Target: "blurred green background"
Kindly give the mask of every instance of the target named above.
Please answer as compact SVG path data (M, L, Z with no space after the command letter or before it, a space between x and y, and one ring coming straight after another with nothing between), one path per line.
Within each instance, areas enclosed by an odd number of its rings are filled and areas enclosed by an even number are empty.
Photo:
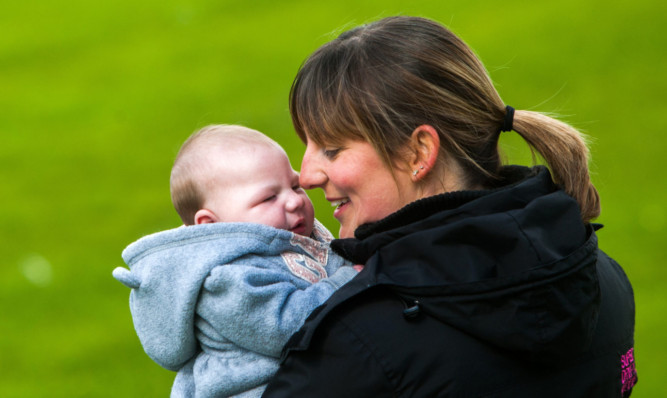
M288 114L287 93L299 65L310 53L342 29L392 14L424 15L446 24L472 46L484 61L504 100L516 108L554 112L592 136L593 178L602 198L600 245L623 265L635 287L637 307L636 356L640 380L633 397L667 396L664 376L667 347L662 336L667 329L666 186L663 171L667 137L667 54L667 3L660 0L592 1L444 1L341 0L335 1L116 0L107 2L30 0L23 2L0 0L0 163L2 203L0 210L1 267L0 277L0 397L127 397L168 396L174 374L157 366L143 352L132 326L128 306L128 290L110 277L113 268L123 264L119 254L125 246L142 235L179 225L168 195L168 176L173 158L183 140L193 131L209 123L241 123L265 132L285 146L296 169L304 148L294 135ZM502 137L511 161L530 162L530 155L513 133ZM318 217L335 232L338 228L320 191L311 192Z

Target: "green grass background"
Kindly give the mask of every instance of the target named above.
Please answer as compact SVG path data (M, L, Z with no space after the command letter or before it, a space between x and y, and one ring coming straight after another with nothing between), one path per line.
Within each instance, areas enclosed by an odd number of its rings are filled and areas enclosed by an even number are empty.
M0 397L128 397L167 396L174 374L158 367L143 352L133 329L128 308L128 290L111 278L111 269L122 264L120 251L141 235L179 225L168 196L168 175L173 157L184 138L196 129L210 123L240 123L264 131L286 147L296 169L304 148L292 132L286 99L292 79L304 58L339 30L384 16L403 14L431 17L449 26L476 50L489 70L505 102L517 108L554 112L592 136L593 178L602 196L600 245L623 265L635 287L637 307L636 356L640 380L634 397L667 396L664 377L667 348L663 335L667 329L666 256L666 198L664 161L666 147L667 73L667 3L661 0L469 1L340 0L327 2L308 0L278 1L201 0L23 1L0 0L0 192ZM513 133L502 137L511 161L530 162L530 155ZM318 217L335 232L338 227L320 191L312 192Z

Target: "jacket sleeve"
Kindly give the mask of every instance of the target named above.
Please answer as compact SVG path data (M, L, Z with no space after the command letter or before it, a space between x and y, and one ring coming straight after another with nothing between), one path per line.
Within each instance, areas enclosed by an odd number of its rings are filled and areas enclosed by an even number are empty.
M372 397L377 398L398 396L378 357L372 354L372 349L367 346L348 325L340 321L334 321L321 325L313 336L306 351L290 351L266 389L263 398L313 397L324 398L330 397L363 398Z
M351 266L342 267L330 277L313 284L302 281L299 285L294 276L284 269L236 264L232 266L225 265L214 268L204 283L198 305L198 314L218 333L238 346L261 354L278 358L284 346L292 335L298 330L312 311L327 300L335 290L354 277L357 273Z

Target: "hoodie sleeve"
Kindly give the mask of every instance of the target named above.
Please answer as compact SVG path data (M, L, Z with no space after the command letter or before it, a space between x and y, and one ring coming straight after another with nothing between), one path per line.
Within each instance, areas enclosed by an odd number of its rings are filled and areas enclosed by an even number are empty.
M296 278L285 269L267 268L258 267L247 265L221 266L216 267L205 281L198 306L198 313L220 334L239 346L268 356L279 357L282 349L292 334L296 332L313 310L327 300L335 290L354 277L358 273L350 266L340 267L332 276L311 284Z

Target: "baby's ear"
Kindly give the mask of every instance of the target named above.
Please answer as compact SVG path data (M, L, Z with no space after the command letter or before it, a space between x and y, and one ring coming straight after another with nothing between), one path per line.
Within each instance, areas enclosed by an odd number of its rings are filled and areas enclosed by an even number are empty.
M211 211L207 209L200 209L195 213L194 220L194 225L213 223L219 222L218 217Z
M117 267L112 273L113 277L126 286L133 289L139 288L141 284L139 277L134 274L129 270L125 268L121 267Z

